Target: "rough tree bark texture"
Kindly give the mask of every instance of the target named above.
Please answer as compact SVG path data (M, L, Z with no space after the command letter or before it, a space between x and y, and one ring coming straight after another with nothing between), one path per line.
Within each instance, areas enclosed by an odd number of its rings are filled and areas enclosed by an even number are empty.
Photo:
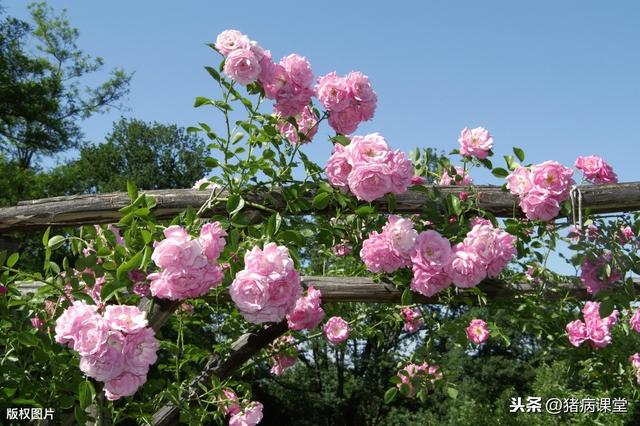
M130 201L125 192L58 197L20 202L17 206L0 209L0 233L53 226L74 226L78 225L117 222L121 217L119 209L128 205ZM589 209L594 213L621 212L640 210L640 182L631 182L618 184L578 186L583 209ZM449 193L458 194L462 191L475 194L475 202L478 207L502 217L511 217L514 213L518 216L522 214L517 206L517 198L497 186L486 185L470 188L449 186L443 187L433 186L428 188L436 190L437 197L442 199ZM192 189L158 190L140 192L155 197L157 204L153 211L156 217L162 219L172 218L188 207L198 208L206 202L210 195L209 191L200 191ZM410 191L397 197L395 212L402 213L419 213L429 201L429 194L424 192ZM248 201L267 205L276 210L282 210L284 205L283 197L278 191L256 193L245 195ZM210 216L215 213L226 214L225 203L220 203L211 209L204 211L203 216ZM384 211L388 208L386 200L381 199L373 202L379 211Z

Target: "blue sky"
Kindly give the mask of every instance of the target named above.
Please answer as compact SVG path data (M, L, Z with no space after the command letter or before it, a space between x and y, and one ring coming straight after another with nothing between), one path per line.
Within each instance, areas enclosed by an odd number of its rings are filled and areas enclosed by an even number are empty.
M226 28L236 28L272 51L275 59L294 52L308 57L317 76L334 70L341 74L358 69L369 76L380 99L374 120L360 126L357 133L382 132L392 147L407 151L419 145L447 151L457 147L457 137L462 127L486 126L494 136L494 150L499 157L511 153L511 146L519 146L526 151L528 163L553 159L571 166L577 155L598 154L611 163L622 181L639 180L636 163L640 134L640 2L631 0L611 2L577 0L524 2L504 1L434 1L388 2L342 1L302 2L298 1L252 2L115 0L101 2L53 0L48 3L58 10L66 7L71 23L80 29L80 46L90 53L104 57L108 66L120 66L135 73L125 112L116 111L85 121L83 127L88 141L100 142L120 115L188 126L203 121L216 124L215 111L192 108L195 96L217 97L216 87L202 66L218 64L220 59L205 43L214 41L217 34ZM313 143L303 150L324 165L331 149L326 137L331 131L325 123ZM25 1L5 0L4 4L11 15L26 16ZM474 176L476 183L499 183L486 172Z

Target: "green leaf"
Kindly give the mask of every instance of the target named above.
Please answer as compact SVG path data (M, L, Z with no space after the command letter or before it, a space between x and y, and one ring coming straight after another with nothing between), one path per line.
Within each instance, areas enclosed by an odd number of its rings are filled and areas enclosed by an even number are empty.
M203 105L212 104L212 102L210 99L203 97L196 97L194 104L194 107L199 107Z
M401 298L401 304L404 305L408 305L412 303L412 294L410 289L408 288L406 288L403 292Z
M95 397L96 393L95 389L93 385L89 380L84 380L86 381L81 382L78 389L78 396L80 407L84 410L91 405Z
M215 168L219 167L219 161L211 157L206 157L205 160L205 165L206 167Z
M492 174L495 176L499 178L505 178L509 175L509 171L503 168L496 168L492 170Z
M301 247L305 245L305 241L304 237L297 232L292 230L286 230L278 233L278 239L283 242L287 243L291 243Z
M205 68L207 71L214 79L215 80L219 82L221 79L220 73L218 71L211 67L207 66L205 66Z
M356 215L360 216L364 216L368 215L376 213L375 212L375 210L372 206L366 205L360 207L355 210Z
M459 216L462 212L462 208L460 200L458 197L452 194L449 194L448 196L450 203L450 205L452 212Z
M135 184L131 181L127 181L127 192L129 197L132 201L137 200L138 196L138 190Z
M19 259L19 253L14 253L10 255L6 263L7 267L11 268L16 264Z
M232 217L230 222L232 226L240 228L248 226L251 222L251 216L245 212L240 212L238 213Z
M51 227L49 226L43 235L42 240L43 246L46 247L48 246L49 235L50 233Z
M122 281L107 281L103 286L100 293L102 301L106 301L105 302L115 295L119 290L126 287L126 283Z
M127 272L137 267L139 267L144 253L144 248L135 254L132 258L125 262L120 265L117 269L116 275L118 280L122 279Z
M226 204L226 208L230 216L232 216L240 211L245 205L245 201L239 194L233 194L229 196Z
M321 192L315 196L312 202L313 209L314 208L318 210L322 210L324 209L328 206L330 199L330 194L326 192Z
M513 147L513 151L516 156L520 162L524 162L525 158L525 155L523 150L519 148L515 147Z
M447 389L447 393L449 397L455 400L456 399L457 399L459 392L458 390L452 387L448 387Z
M384 400L385 404L388 404L394 400L399 390L395 387L392 388L390 388L385 392L384 396Z
M26 332L22 332L18 334L17 333L17 338L20 343L25 346L32 347L39 346L40 344L40 340L34 335L30 333Z
M54 249L54 250L58 248L64 243L65 239L65 237L61 235L56 235L52 237L51 237L48 242L48 246L50 249Z

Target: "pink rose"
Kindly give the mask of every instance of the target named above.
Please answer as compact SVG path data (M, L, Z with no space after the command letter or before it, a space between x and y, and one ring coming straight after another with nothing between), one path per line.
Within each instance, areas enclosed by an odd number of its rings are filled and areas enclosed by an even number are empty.
M442 175L438 184L442 186L457 185L471 185L473 181L470 176L466 173L462 167L455 167L456 175L452 176L449 175L447 169L443 169Z
M390 215L383 229L383 234L386 236L390 243L391 248L397 256L408 260L413 252L418 233L414 230L412 221L396 215Z
M583 172L586 179L590 182L595 184L612 183L617 183L617 176L610 165L605 162L602 158L593 155L588 157L579 156L575 162L575 167Z
M482 127L478 127L470 130L468 128L464 128L461 132L460 137L458 140L460 144L460 153L465 156L472 156L481 160L486 159L493 146L493 139L487 130Z
M311 89L298 87L288 82L288 79L287 82L278 92L276 96L276 102L274 105L274 109L280 116L290 116L294 117L299 114L301 114L305 107L310 103L313 92Z
M330 184L336 187L347 189L348 187L348 177L352 168L349 162L348 152L344 146L338 143L334 144L333 152L325 168L326 175Z
M310 142L318 131L318 119L312 110L307 104L304 108L301 114L296 117L297 129L290 123L287 121L279 121L278 126L281 133L292 143L305 143ZM299 133L305 136L300 142Z
M579 347L584 341L588 339L585 325L581 320L576 320L567 324L566 328L569 338L570 343L575 347Z
M354 167L369 163L374 163L385 164L389 163L391 151L386 141L382 135L378 133L373 133L362 136L355 135L351 137L350 143L346 148L349 164Z
M197 240L200 244L203 253L207 258L209 262L216 262L218 259L225 246L226 242L224 238L228 235L225 230L221 227L220 223L216 221L217 222L208 223L203 226L201 230L200 235Z
M276 99L279 92L288 82L288 74L282 65L275 64L272 59L271 53L267 50L260 61L260 75L258 76L258 80L265 92L265 96L269 99Z
M38 329L38 330L43 328L45 324L45 321L37 315L35 315L30 318L30 322L31 322L33 328Z
M357 128L361 120L361 112L357 109L352 107L348 107L340 111L330 111L328 121L330 127L340 134L347 135L353 133Z
M411 259L414 265L419 265L423 267L430 267L443 266L448 264L451 251L451 246L449 240L443 237L439 232L432 230L428 230L419 234L415 241L415 249L412 254Z
M164 231L165 239L159 242L154 243L154 251L151 258L158 267L163 268L175 267L178 268L195 268L204 266L207 262L206 257L202 255L202 248L197 240L191 240L185 229L179 226L175 225L169 227Z
M76 301L57 319L55 330L56 334L55 338L58 343L64 344L66 343L81 355L92 355L99 351L107 338L108 328L100 315L96 313L96 306L87 305L84 301Z
M546 162L533 166L531 172L531 179L533 184L540 188L544 188L560 202L568 198L571 186L575 183L572 177L573 173L572 169L565 167L559 163L554 161L546 161Z
M380 234L373 230L364 242L360 252L360 256L370 272L377 273L383 271L389 273L393 272L401 267L408 266L410 262L406 258L398 256L393 249L391 241L385 233Z
M523 196L525 195L532 189L533 185L531 173L529 169L525 167L519 166L508 175L507 180L507 187L512 194Z
M490 332L485 321L481 319L473 319L470 324L465 330L467 335L468 340L478 345L484 342L489 339Z
M519 204L522 210L530 220L534 220L549 221L555 218L560 213L560 205L557 199L545 189L539 188L536 187L528 192L523 198L522 196Z
M352 249L350 246L344 243L340 243L333 246L332 249L333 254L338 257L344 257L351 253Z
M105 395L108 400L117 400L124 396L130 396L134 394L140 386L146 382L146 376L138 376L128 372L124 372L119 376L106 382L104 386L105 391Z
M640 309L636 309L630 320L631 329L639 333L640 333Z
M235 414L230 418L229 422L229 426L254 426L262 420L263 414L262 415L263 405L259 402L251 402L243 411Z
M584 288L586 288L588 293L595 295L601 290L610 288L612 284L622 279L620 272L612 268L610 278L599 279L599 269L607 263L611 262L611 254L606 252L603 256L599 257L595 263L591 262L587 257L581 265L580 279Z
M324 316L324 311L321 307L321 292L313 287L312 286L307 289L307 295L298 299L292 311L286 315L289 329L294 330L313 329L321 322Z
M472 246L460 243L453 246L449 262L445 267L446 273L450 276L453 283L458 287L466 288L470 287L474 287L480 283L486 276L486 265L479 256L477 250Z
M252 51L248 49L236 49L229 53L225 60L224 71L230 78L236 81L240 84L245 85L252 83L256 81L261 72L260 61Z
M413 164L410 160L406 158L404 152L396 150L390 157L390 166L393 172L391 176L391 180L392 186L391 191L395 194L401 194L405 193L410 185L413 178L414 170Z
M293 84L299 87L305 88L310 87L313 81L313 73L310 65L306 58L296 54L292 54L281 59L280 64L285 70L287 73L289 78L288 80Z
M374 95L372 99L368 101L362 101L364 102L357 101L354 107L352 104L352 106L359 115L361 121L369 121L374 117L377 105L377 97L374 92Z
M124 370L124 357L122 351L125 339L121 332L113 331L109 333L104 344L98 352L92 355L82 356L80 362L80 369L86 374L94 379L106 382L120 375Z
M245 269L237 274L230 288L230 295L236 306L246 320L254 323L275 322L282 320L294 307L301 292L300 277L296 270L286 247L270 243L261 250L258 246L245 254Z
M111 330L116 330L127 333L133 333L146 327L148 323L146 317L146 312L141 311L137 306L119 305L109 305L105 307L104 319Z
M426 179L424 177L420 176L413 176L411 179L411 184L414 185L422 185L426 183Z
M400 389L404 387L408 387L407 398L413 398L418 393L419 389L429 390L434 385L436 381L442 379L442 375L437 365L430 365L426 363L418 364L409 363L400 371L397 374L401 381L396 386Z
M222 280L223 276L219 266L213 265L207 263L204 267L188 269L169 268L157 273L150 274L148 278L151 282L150 288L152 296L173 300L182 300L188 298L194 298L202 296L208 292L211 288L220 284Z
M335 345L344 342L348 338L350 330L349 324L340 317L334 316L329 319L325 324L323 328L324 333L329 342Z
M420 311L416 309L406 308L401 309L401 315L405 321L404 328L408 333L414 333L420 329L424 324Z
M335 72L332 72L318 78L318 83L315 87L316 96L325 109L333 113L341 112L350 107L352 99L349 90L349 86L345 78L337 76Z
M241 411L237 396L233 390L228 389L224 388L223 391L223 397L219 398L222 405L223 409L225 415L235 415Z
M635 236L635 235L631 227L627 226L623 227L621 227L617 234L617 239L620 244L625 244L631 241Z
M413 277L410 286L411 290L415 291L425 296L430 297L447 288L452 281L448 274L439 266L426 266L419 263L415 263L412 265Z
M248 49L250 45L250 41L248 37L240 32L236 30L230 29L232 30L226 30L219 34L217 37L215 45L216 49L224 56L226 56L233 51L239 49Z
M387 164L373 163L368 163L360 165L352 170L348 178L349 187L352 193L360 200L364 200L369 202L382 197L392 189L392 170Z
M123 352L126 370L137 375L142 376L146 375L150 365L154 364L157 360L156 353L159 345L154 332L149 326L137 332L127 334L124 345Z
M346 76L346 81L349 93L352 98L360 102L373 101L376 95L372 87L368 77L360 72L351 72Z

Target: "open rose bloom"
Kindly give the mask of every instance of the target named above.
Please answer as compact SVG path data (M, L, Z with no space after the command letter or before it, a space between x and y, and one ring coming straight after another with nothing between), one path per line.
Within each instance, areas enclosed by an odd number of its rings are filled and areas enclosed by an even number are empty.
M490 333L487 324L484 320L480 319L473 319L470 323L470 325L466 328L466 332L468 340L478 345L488 340Z

